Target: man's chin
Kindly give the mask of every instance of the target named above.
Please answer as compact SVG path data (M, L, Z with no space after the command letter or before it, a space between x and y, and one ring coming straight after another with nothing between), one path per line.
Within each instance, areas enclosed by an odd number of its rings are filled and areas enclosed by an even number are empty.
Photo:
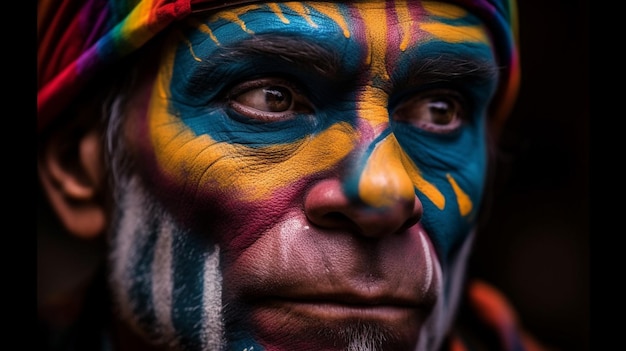
M389 325L368 321L348 321L326 324L320 321L318 323L308 324L308 328L299 332L293 332L297 328L289 327L290 332L277 333L271 330L261 330L256 335L256 343L262 346L265 351L288 351L292 350L315 351L323 350L332 351L405 351L414 349L417 344L419 335L418 330L412 330L409 335Z

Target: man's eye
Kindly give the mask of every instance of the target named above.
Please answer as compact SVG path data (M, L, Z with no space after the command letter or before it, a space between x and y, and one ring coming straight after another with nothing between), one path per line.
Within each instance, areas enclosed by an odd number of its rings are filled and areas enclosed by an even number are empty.
M232 100L236 103L262 111L269 112L284 112L291 108L293 104L293 97L291 92L288 88L279 86L271 86L252 89L237 96Z
M409 123L424 130L436 133L446 133L451 132L459 128L463 121L466 115L460 96L458 94L450 92L431 92L424 94L420 94L411 98L403 103L395 111L393 115L394 120Z
M307 113L312 113L313 109L311 104L306 97L294 85L287 81L282 79L277 79L270 78L244 82L238 85L231 90L228 99L230 107L239 113L250 118L265 121L278 121L291 118L298 114Z

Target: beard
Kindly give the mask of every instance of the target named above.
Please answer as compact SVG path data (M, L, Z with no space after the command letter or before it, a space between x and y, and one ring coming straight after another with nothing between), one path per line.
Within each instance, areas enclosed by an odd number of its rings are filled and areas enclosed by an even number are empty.
M394 338L394 334L392 330L378 326L374 326L366 324L358 324L339 331L334 331L335 333L339 333L339 336L346 341L348 345L345 351L381 351L385 350L385 345L387 340Z

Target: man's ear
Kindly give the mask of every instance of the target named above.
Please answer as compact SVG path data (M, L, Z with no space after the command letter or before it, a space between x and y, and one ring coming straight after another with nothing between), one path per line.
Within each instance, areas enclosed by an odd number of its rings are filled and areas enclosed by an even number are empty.
M106 213L104 195L105 178L100 135L95 127L84 130L70 127L60 128L52 132L38 155L38 173L42 186L51 206L56 213L59 219L70 233L82 238L93 238L104 232L106 224Z

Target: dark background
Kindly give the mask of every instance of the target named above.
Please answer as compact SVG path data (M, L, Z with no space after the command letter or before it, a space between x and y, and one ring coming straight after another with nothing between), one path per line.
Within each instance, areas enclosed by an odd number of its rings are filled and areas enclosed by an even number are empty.
M573 1L555 0L518 0L521 63L522 71L520 94L512 115L506 124L498 156L496 185L490 221L477 239L471 267L474 274L491 282L504 291L516 308L525 327L544 343L558 350L574 351L590 349L589 256L589 134L588 19L589 7L586 0Z

